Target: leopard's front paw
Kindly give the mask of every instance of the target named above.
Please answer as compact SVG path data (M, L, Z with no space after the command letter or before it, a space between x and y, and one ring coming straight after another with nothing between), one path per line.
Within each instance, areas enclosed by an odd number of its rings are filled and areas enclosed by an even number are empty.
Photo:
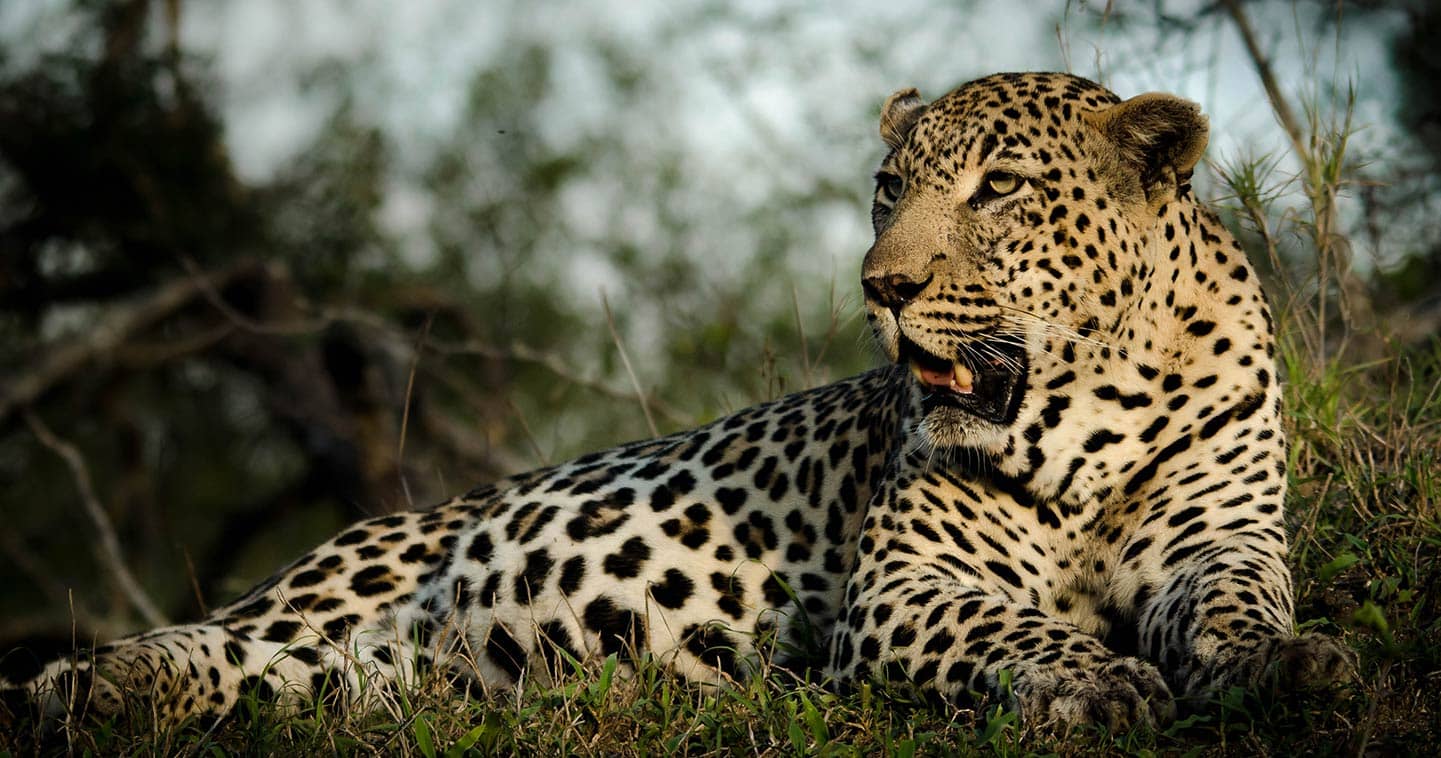
M1282 693L1320 690L1352 680L1355 674L1354 656L1331 636L1315 633L1307 633L1299 636L1275 638L1253 649L1222 657L1207 668L1199 670L1188 681L1186 689L1191 698L1204 699L1235 686L1265 692Z
M1318 690L1349 681L1355 676L1355 662L1351 653L1332 637L1315 632L1279 641L1270 651L1265 661L1258 662L1256 668L1259 675L1257 684L1275 687L1277 691L1296 690Z
M1045 731L1063 733L1080 726L1097 725L1116 731L1143 724L1154 727L1168 724L1175 716L1174 698L1159 671L1151 664L1136 658L1126 657L1112 660L1096 668L1049 668L1027 672L1017 679L1013 692L1022 721L1030 727Z

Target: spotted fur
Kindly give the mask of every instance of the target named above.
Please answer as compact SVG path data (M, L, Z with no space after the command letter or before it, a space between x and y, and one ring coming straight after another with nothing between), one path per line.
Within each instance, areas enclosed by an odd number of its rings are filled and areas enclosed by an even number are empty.
M721 682L767 657L802 666L815 637L836 683L897 679L957 702L978 691L1009 698L1034 725L1158 723L1173 714L1173 693L1193 699L1274 673L1300 685L1321 685L1345 674L1346 657L1331 639L1295 635L1282 511L1286 472L1270 315L1242 249L1190 194L1187 180L1207 141L1205 121L1193 104L1162 94L1122 101L1091 82L1065 75L1018 74L978 79L928 106L910 89L888 100L880 124L889 152L877 177L876 234L862 273L869 318L883 350L896 365L731 415L699 429L613 449L474 490L436 508L361 521L200 622L147 632L47 666L22 686L27 699L54 714L76 706L107 715L138 699L168 720L228 712L246 692L285 703L357 707L431 669L480 691L510 686L613 653L626 666L642 653L693 682Z

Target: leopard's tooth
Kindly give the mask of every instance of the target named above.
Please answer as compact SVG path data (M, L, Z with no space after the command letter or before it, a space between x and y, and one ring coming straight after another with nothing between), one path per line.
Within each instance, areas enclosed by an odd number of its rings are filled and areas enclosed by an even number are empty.
M970 392L973 386L974 378L973 373L965 366L958 362L955 362L952 367L953 378L952 385L964 392Z
M920 365L916 361L912 360L909 365L914 378L919 383L925 384L925 382Z

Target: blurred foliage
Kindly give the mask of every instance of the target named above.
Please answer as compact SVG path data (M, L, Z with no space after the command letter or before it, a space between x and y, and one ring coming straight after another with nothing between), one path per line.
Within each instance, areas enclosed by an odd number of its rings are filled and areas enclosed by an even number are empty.
M712 270L680 191L690 179L677 148L617 131L586 132L564 147L546 136L554 51L533 45L512 47L472 78L461 128L435 145L409 192L426 210L430 254L415 255L380 222L396 172L394 146L343 97L314 141L269 182L245 182L232 167L207 65L176 45L148 0L74 3L74 44L22 66L0 57L0 518L4 521L0 639L51 637L68 646L72 613L83 635L110 636L138 623L93 549L95 530L82 516L73 472L24 423L29 413L80 449L133 570L169 616L183 618L231 596L348 520L392 509L423 506L487 480L632 438L675 430L767 397L857 371L870 357L855 349L861 324L828 282L793 289L790 262L810 240L804 209L841 203L863 219L867 187L796 189L746 219L761 249ZM558 219L571 192L614 193L616 209L651 207L656 222L642 238L619 216L583 240ZM650 95L647 69L632 52L603 46L608 76L620 97L639 103ZM576 250L583 250L602 279L574 287ZM620 348L640 367L632 384Z
M1393 168L1391 177L1363 190L1362 196L1367 208L1369 226L1384 226L1392 217L1392 210L1399 206L1418 209L1406 216L1425 228L1411 249L1404 251L1399 264L1383 272L1378 283L1379 295L1389 306L1428 301L1432 311L1441 312L1441 225L1435 221L1441 212L1441 87L1441 47L1435 43L1441 32L1441 5L1427 0L1408 0L1399 4L1406 17L1405 30L1393 45L1394 66L1400 78L1401 90L1396 116L1420 150ZM1422 325L1435 331L1435 321Z

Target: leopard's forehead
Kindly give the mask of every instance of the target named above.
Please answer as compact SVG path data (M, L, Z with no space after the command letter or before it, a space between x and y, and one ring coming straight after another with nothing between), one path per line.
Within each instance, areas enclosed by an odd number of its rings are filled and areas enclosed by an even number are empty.
M991 159L1000 151L1034 148L1038 143L1074 142L1082 113L1103 109L1121 101L1114 93L1087 79L1063 73L1001 73L968 82L930 104L917 123L901 153L912 162L933 163L938 159L967 162Z

